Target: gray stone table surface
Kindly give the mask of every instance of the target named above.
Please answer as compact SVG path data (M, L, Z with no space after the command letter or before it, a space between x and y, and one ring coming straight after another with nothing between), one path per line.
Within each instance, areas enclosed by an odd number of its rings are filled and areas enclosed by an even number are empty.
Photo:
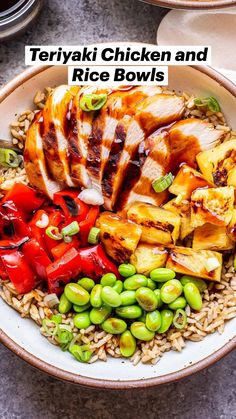
M114 418L151 418L216 419L231 419L236 418L236 373L235 369L236 359L236 352L232 353L212 367L180 382L149 389L122 391L117 392L82 388L55 380L32 368L0 345L0 419L14 419L91 418L103 419ZM0 46L0 86L24 69L24 44L84 44L96 41L132 41L155 42L156 30L165 10L141 3L136 0L48 0L46 6L39 19L32 29L20 38Z

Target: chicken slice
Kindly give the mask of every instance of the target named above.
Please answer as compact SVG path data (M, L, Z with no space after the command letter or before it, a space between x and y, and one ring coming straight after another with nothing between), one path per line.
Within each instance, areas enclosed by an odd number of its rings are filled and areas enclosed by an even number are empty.
M110 95L106 104L102 109L97 117L93 122L92 131L88 144L88 149L87 168L93 185L96 189L101 190L101 182L104 168L109 156L110 148L114 138L116 128L121 118L127 114L135 114L135 107L147 97L154 95L161 92L161 88L157 86L139 86L137 87L133 87L128 90L119 90L115 91Z
M52 199L54 194L62 189L61 185L50 178L47 172L47 166L43 150L43 142L41 134L41 126L43 122L42 112L39 112L36 116L34 121L28 130L26 139L24 155L24 163L27 176L31 185L42 192L47 196Z
M135 201L144 202L159 206L167 200L168 196L168 192L167 190L160 193L155 192L152 186L152 182L156 179L161 177L167 173L169 169L171 152L170 153L169 140L167 133L161 133L157 131L146 139L146 140L139 145L137 156L129 162L126 172L125 181L122 188L122 192L118 199L117 206L118 209L122 209Z
M144 99L136 108L137 112L134 117L127 115L120 121L116 128L115 137L112 144L110 154L106 165L104 171L102 182L102 190L105 201L105 207L110 210L113 209L121 189L123 180L126 176L126 171L130 161L134 159L140 144L146 137L159 128L169 124L180 119L184 110L184 103L183 98L175 95L165 94L160 94Z
M174 165L172 170L176 171L180 163L185 162L190 166L196 168L197 166L196 162L196 158L197 154L201 151L210 149L218 145L222 137L226 133L222 130L216 130L212 124L208 122L199 119L191 118L190 119L182 120L178 122L171 127L169 131L171 148L172 152L172 158Z
M65 186L71 187L76 186L71 177L70 172L70 168L68 158L68 143L67 139L70 122L69 122L71 106L73 98L80 87L72 87L65 85L61 85L55 89L48 99L43 110L43 148L48 166L53 178Z
M87 188L91 188L91 180L86 167L86 164L88 152L88 142L92 132L92 124L96 113L92 111L87 113L80 108L80 101L84 94L99 94L103 93L107 94L111 93L111 89L104 89L102 90L95 87L91 87L85 86L79 90L76 96L74 96L72 106L70 113L70 128L68 136L68 152L70 163L71 178L74 183L80 186Z

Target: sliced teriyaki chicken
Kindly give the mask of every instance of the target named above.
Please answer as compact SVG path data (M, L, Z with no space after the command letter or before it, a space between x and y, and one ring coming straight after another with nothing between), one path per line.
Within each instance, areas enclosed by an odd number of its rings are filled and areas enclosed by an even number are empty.
M179 193L181 193L188 188L193 189L205 186L213 186L212 184L204 180L203 176L190 167L191 166L196 166L196 156L200 150L205 150L216 145L220 140L224 132L216 129L209 123L196 119L186 119L173 124L168 130L158 135L153 134L150 138L155 138L155 145L148 155L140 172L140 177L131 190L126 178L129 177L129 171L126 170L124 191L118 201L122 203L120 207L138 200L159 205L164 202L167 192L160 194L156 194L152 187L152 182L166 174L169 170L175 174L180 164L188 162L190 166L184 165L178 173L182 175L181 184L178 189ZM178 175L169 189L170 192L175 194L177 190ZM190 197L191 195L191 190L183 192L183 198L186 198L185 193ZM183 182L186 177L189 177L188 182ZM182 173L186 170L186 174Z
M24 155L24 163L28 179L31 185L39 190L52 199L54 194L62 189L61 185L50 178L47 171L47 166L43 150L43 141L41 135L41 129L40 127L43 122L42 112L39 112L36 116L34 121L28 130L26 139Z
M70 168L68 158L68 143L67 139L69 123L69 117L73 98L78 91L79 87L62 85L55 89L48 99L43 110L43 147L49 170L53 178L65 186L71 187L76 186L71 177L70 172Z
M119 197L116 208L121 209L133 202L137 201L144 202L159 206L167 200L168 196L168 192L167 190L160 193L155 192L152 186L152 182L156 179L160 178L168 172L170 165L171 150L169 144L169 136L165 133L155 132L139 145L138 155L130 162L126 171L125 181L123 185L122 193Z
M96 113L94 112L85 112L80 107L80 101L85 94L98 94L103 93L107 94L110 93L111 89L99 89L95 87L90 87L86 86L81 88L73 99L73 101L70 113L70 127L68 135L68 151L70 166L71 177L73 182L78 185L86 188L90 188L92 184L86 166L88 151L88 142L92 132L92 123Z
M144 99L136 108L136 113L134 117L127 115L120 121L116 128L115 137L112 144L110 154L104 170L102 182L102 191L105 201L105 207L110 210L113 209L121 189L123 179L125 182L126 171L129 163L136 155L139 145L146 137L159 128L169 124L180 119L184 110L184 103L183 98L175 95L160 94Z
M157 86L139 86L131 88L128 90L118 90L113 92L109 97L99 114L93 122L92 131L88 143L88 147L87 168L93 185L96 189L101 190L101 182L104 168L109 156L110 148L114 138L116 128L121 118L127 114L134 114L136 111L136 106L144 100L145 98L153 96L161 92L161 88Z
M199 119L191 118L190 119L182 120L178 122L171 127L169 131L170 141L172 153L172 159L175 164L174 170L178 169L178 165L183 162L183 156L185 163L192 167L196 167L196 157L199 152L210 149L218 145L222 137L225 132L222 130L216 130L212 124L205 121Z

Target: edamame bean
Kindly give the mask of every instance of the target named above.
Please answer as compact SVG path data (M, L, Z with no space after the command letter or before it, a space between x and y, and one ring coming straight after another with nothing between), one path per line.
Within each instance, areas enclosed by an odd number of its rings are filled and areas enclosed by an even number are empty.
M116 310L116 314L122 318L135 319L139 318L142 314L142 309L137 305L130 305L132 306L128 306L118 307Z
M73 306L73 310L78 313L82 313L84 311L88 310L90 307L90 303L85 304L87 305L82 306L78 306L74 304Z
M190 282L195 284L201 293L205 291L207 289L207 285L205 281L200 278L196 278L191 276L185 275L180 279L180 280L183 286Z
M133 322L130 327L131 332L133 336L137 339L145 341L149 341L153 339L155 335L155 333L147 329L147 328L143 322Z
M129 330L127 330L121 334L119 345L120 345L120 351L123 357L131 357L134 353L136 349L136 341Z
M155 290L157 288L157 284L150 278L148 278L147 283L147 287L151 289L151 290Z
M173 270L166 268L156 268L150 272L150 277L153 281L160 282L165 282L175 278L175 273Z
M93 307L98 308L102 306L102 300L101 296L102 290L102 286L100 284L96 284L92 290L91 293L90 298L90 302Z
M95 286L95 282L92 279L85 277L81 279L77 282L80 285L89 292L91 292L92 288Z
M146 326L148 329L149 330L154 332L158 330L161 326L161 315L159 311L157 310L153 310L155 311L149 312L146 315Z
M183 289L182 285L180 281L176 279L172 279L164 283L164 284L161 289L161 299L164 303L169 304L178 298L182 293Z
M140 287L136 292L136 299L140 306L146 311L152 311L156 309L158 304L157 297L155 293L150 289L146 287Z
M121 334L127 329L127 325L124 320L116 318L112 318L112 317L104 321L101 326L103 330L107 332L107 333L116 334Z
M88 292L83 287L78 284L74 283L70 283L66 285L64 289L64 292L68 300L77 305L82 306L88 303L90 297Z
M121 298L119 294L111 287L109 286L105 286L102 290L101 297L103 302L107 305L111 307L117 307L121 305Z
M125 290L127 291L123 291L120 295L121 299L121 305L124 306L131 305L136 303L136 296L135 298L136 292L131 290Z
M172 323L173 319L174 316L172 311L167 309L160 311L161 317L161 326L158 330L157 332L160 333L165 333L170 327Z
M96 325L99 324L103 323L109 316L111 314L112 308L105 305L100 306L102 307L97 308L93 308L90 312L90 319L92 323Z
M118 269L119 272L121 276L125 277L126 278L127 278L134 275L136 273L136 269L134 265L130 264L121 264Z
M123 282L121 280L117 280L113 286L111 287L117 292L118 292L119 295L123 290Z
M77 327L79 329L84 329L88 328L91 324L90 315L89 311L84 311L86 312L79 313L75 315L73 320L74 322L75 327Z
M136 290L141 287L146 287L147 285L147 279L144 275L138 274L136 274L128 278L124 281L124 288L127 290Z
M169 303L169 307L171 310L184 309L186 307L187 303L186 299L183 297L181 296L179 297L170 304Z
M60 298L58 309L61 314L65 314L69 312L70 311L72 307L72 303L68 300L65 294L66 293L63 293Z
M113 286L115 284L116 280L117 279L115 274L111 273L106 273L108 274L103 275L100 282L102 286Z
M155 289L154 292L157 298L157 308L160 308L163 304L163 303L161 299L161 293L160 289Z
M195 284L190 282L184 285L184 295L190 307L195 310L200 311L202 307L202 298L199 290Z

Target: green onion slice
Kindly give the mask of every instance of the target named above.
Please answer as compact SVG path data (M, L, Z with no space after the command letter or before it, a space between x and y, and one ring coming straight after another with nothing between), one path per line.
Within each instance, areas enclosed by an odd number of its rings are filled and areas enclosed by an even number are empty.
M99 228L93 227L92 227L89 233L88 238L88 243L93 244L97 244L99 240L100 230Z
M71 243L72 241L72 237L70 236L63 236L64 242L67 243Z
M74 337L70 327L69 326L60 324L58 327L57 336L58 341L62 350L64 351L68 349L71 342L73 338Z
M45 318L42 322L42 326L44 330L48 336L55 336L58 332L58 322L52 319Z
M49 226L46 230L46 232L47 236L54 240L61 240L63 237L61 233L60 233L58 228L54 226Z
M173 325L178 329L182 329L186 326L187 320L187 316L186 312L182 309L177 309L175 315L173 319Z
M0 148L0 165L4 167L11 168L15 168L19 166L20 162L20 160L16 152L10 149L8 149Z
M236 272L236 255L234 258L234 269Z
M77 221L73 221L73 222L63 228L62 228L61 232L64 238L65 237L70 237L78 233L79 233L80 228L78 223Z
M71 346L70 351L73 356L80 362L87 363L91 358L92 352L90 349L89 345L78 345L74 344L76 345Z
M213 97L207 97L205 98L196 98L194 99L194 103L196 106L203 107L205 106L208 107L209 110L213 112L220 112L221 110L220 106L217 100Z
M57 315L53 315L51 318L52 321L58 324L60 324L62 321L62 315L60 314L55 314Z
M174 178L171 172L162 177L153 181L152 184L152 186L155 192L159 193L162 192L168 188L172 183Z
M100 110L103 107L107 100L107 94L84 94L80 100L80 107L82 110L87 112Z

